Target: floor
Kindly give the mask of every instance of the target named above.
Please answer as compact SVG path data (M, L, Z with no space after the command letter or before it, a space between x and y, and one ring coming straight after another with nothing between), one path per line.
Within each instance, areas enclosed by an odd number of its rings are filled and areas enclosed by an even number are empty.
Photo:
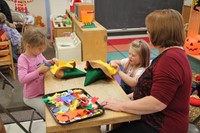
M46 125L45 127L45 122L44 122L41 120L35 120L33 123L31 130L32 133L46 133L46 128L45 130ZM20 127L15 124L6 124L5 126L7 133L24 133ZM29 122L21 122L21 123L28 131L29 126ZM106 126L101 126L101 129L102 133L106 133Z

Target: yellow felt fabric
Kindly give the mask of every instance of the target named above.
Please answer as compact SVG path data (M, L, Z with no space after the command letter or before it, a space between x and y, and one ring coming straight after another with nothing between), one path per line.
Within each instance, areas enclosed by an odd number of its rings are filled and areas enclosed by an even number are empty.
M64 62L66 61L59 60L58 65L58 67L55 63L54 66L51 67L51 71L53 75L54 74L58 71L57 70L61 69L74 68L75 66L76 65L74 60L68 61L70 62Z
M111 65L106 63L102 61L98 61L97 63L103 65L105 68L106 66L106 68L112 77L113 76L117 74L117 70L111 66Z

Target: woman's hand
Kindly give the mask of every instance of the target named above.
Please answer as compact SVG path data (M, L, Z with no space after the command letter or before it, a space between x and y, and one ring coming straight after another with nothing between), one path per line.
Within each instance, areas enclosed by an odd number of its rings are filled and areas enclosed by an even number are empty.
M122 109L123 107L122 106L124 103L124 101L122 101L115 99L110 98L106 100L101 103L101 106L102 104L103 108L108 109L115 111L124 111Z
M134 93L133 92L127 95L128 96L130 100L135 100L133 99Z
M59 62L58 64L58 59L56 58L52 58L50 62L50 64L54 65L55 63L58 67Z

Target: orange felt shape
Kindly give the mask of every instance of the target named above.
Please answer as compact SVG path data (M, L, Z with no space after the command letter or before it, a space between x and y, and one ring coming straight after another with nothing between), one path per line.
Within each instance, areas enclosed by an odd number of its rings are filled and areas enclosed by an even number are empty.
M186 53L194 55L196 55L200 54L200 35L196 35L194 36L189 36L187 37L184 45L184 50L185 48Z
M69 119L70 120L71 120L77 116L77 110L72 110L74 111L69 111L63 114L66 115L67 115Z
M69 116L68 116L64 114L59 114L56 116L57 120L64 122L68 121L69 120Z
M77 114L78 115L83 116L87 114L87 111L83 109L78 109L76 110Z

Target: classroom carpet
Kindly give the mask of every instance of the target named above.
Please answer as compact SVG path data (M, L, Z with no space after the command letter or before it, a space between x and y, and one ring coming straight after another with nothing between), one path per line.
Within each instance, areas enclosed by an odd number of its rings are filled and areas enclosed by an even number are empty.
M115 39L111 39L107 41L107 62L109 62L111 60L122 59L128 57L128 53L129 45L133 40L138 39L143 39L149 43L149 38L147 37L138 37L140 38L136 37L138 38L131 38ZM154 46L149 45L151 49L151 59L154 59L158 54L158 50L153 47Z

